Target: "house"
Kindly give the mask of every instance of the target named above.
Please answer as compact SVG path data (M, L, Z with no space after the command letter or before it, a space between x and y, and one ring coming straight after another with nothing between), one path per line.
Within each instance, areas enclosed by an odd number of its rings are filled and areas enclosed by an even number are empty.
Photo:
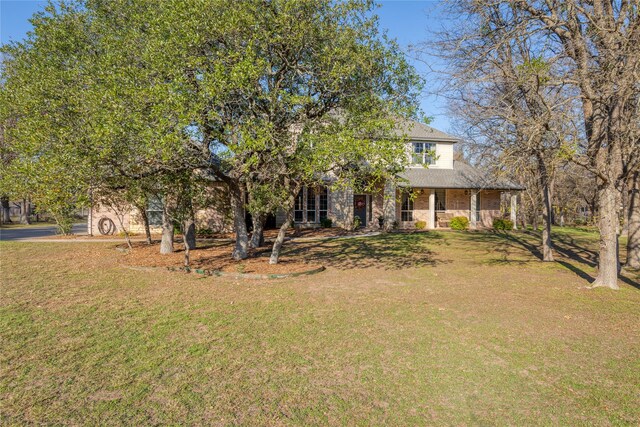
M332 190L329 185L302 189L296 199L294 210L294 222L297 227L318 227L325 218L331 219L333 225L344 228L352 228L357 217L361 226L374 229L379 228L382 218L386 227L405 229L415 228L418 221L426 222L426 229L447 228L453 216L463 216L469 219L471 228L491 228L494 219L502 216L500 208L502 193L509 193L511 200L510 218L515 223L517 193L522 187L507 180L495 178L461 161L454 160L454 147L458 139L424 124L412 121L404 124L401 131L408 136L407 149L410 165L400 176L396 183L389 182L370 193L354 194L352 189ZM117 221L113 221L114 213L100 206L95 206L89 218L89 231L97 235L104 231L104 223L109 223L118 230L120 222L132 232L143 232L141 217L135 210L128 211ZM233 223L227 208L202 209L196 213L198 226L216 231L230 231ZM159 227L161 223L161 204L151 203L147 212L151 227ZM285 219L284 212L278 212L275 217L275 226L280 226Z

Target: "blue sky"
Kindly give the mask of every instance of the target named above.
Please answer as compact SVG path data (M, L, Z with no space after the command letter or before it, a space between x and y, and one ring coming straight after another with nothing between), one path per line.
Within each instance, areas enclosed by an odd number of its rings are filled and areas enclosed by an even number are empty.
M430 31L439 30L444 23L438 1L414 0L384 0L379 2L381 7L377 11L380 18L381 27L387 30L390 36L397 39L401 47L407 52L410 45L415 45L427 40L431 37ZM28 20L33 13L45 7L47 1L31 0L0 0L0 42L6 43L12 40L19 40L25 37L31 26ZM422 108L426 114L433 117L432 126L444 131L449 131L450 124L446 116L444 101L435 96L425 94L421 103ZM436 66L437 62L434 58L422 57L423 61L410 60L422 74L426 76L430 66ZM433 89L433 85L427 84L427 90Z

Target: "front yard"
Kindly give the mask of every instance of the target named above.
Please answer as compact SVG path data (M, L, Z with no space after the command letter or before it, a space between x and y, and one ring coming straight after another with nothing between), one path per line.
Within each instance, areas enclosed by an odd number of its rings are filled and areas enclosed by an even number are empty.
M133 271L120 267L123 255L110 243L0 243L1 314L0 407L2 425L45 424L355 425L386 424L508 425L549 424L637 425L640 421L640 287L638 275L626 272L619 291L584 289L595 270L596 236L589 231L557 230L559 255L556 263L542 264L535 256L536 237L528 233L479 233L433 232L286 244L284 258L296 256L327 267L325 272L312 276L269 281L235 280L178 273Z

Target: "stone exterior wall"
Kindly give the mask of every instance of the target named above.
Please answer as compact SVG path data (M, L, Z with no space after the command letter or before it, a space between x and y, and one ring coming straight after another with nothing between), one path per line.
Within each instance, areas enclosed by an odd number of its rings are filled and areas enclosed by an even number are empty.
M93 235L100 235L99 224L101 218L110 219L116 227L115 234L123 232L119 219L121 220L124 227L129 233L136 234L145 234L143 219L138 209L132 206L119 209L120 215L112 209L99 203L95 203L92 208L88 217L88 232ZM226 201L226 192L211 199L220 201L218 205L196 210L195 215L197 229L207 229L211 230L215 233L229 232L233 230L233 221L230 209ZM154 226L150 225L150 231L154 234L161 233L162 229L161 225ZM213 192L224 190L220 185L214 185L211 190L213 197Z
M123 228L120 223L121 221L125 229L131 232L131 227L136 222L133 218L138 211L133 208L128 209L123 209L123 213L119 215L116 212L105 206L100 204L95 204L92 208L88 216L87 223L88 228L87 230L90 235L100 235L99 224L101 220L111 220L115 228L114 235L123 232Z
M414 229L416 221L424 221L429 223L429 197L431 189L425 188L415 189L417 194L414 200L413 221L401 222L401 192L397 191L397 197L396 214L399 228L406 229ZM494 219L501 216L500 207L500 196L501 192L497 190L483 190L479 193L481 198L480 205L480 219L478 227L491 228ZM445 213L449 216L463 216L470 219L470 206L471 201L470 190L458 189L446 189L446 208Z
M368 228L378 229L378 217L385 216L385 225L390 226L397 220L399 228L406 229L415 228L415 221L424 221L429 225L429 197L431 188L416 189L417 194L414 200L413 221L401 222L401 191L389 184L381 187L370 196L371 215L367 218ZM353 193L351 189L334 190L328 189L328 215L335 227L350 228L353 224ZM233 222L226 198L218 196L221 205L196 211L196 226L200 229L206 228L216 232L228 232L233 230ZM491 228L494 219L501 216L500 205L500 190L481 190L480 195L480 220L477 225L483 228ZM446 191L446 213L450 216L462 216L470 218L470 190L450 189ZM99 235L98 224L101 218L111 219L116 227L116 233L122 232L119 220L115 212L96 203L88 219L88 228L92 234ZM130 210L124 209L120 219L130 233L144 234L144 227L139 212L133 206ZM276 224L278 228L285 220L284 211L279 210L276 215ZM297 224L302 227L319 227L317 223ZM151 227L151 233L161 233L161 227Z
M354 213L353 200L353 190L348 188L347 189L329 190L328 205L328 217L332 219L334 226L345 228L351 228L353 224Z
M501 192L497 190L483 190L480 194L480 206L481 210L480 215L480 222L479 226L490 228L493 226L493 219L501 217L500 204L500 196Z

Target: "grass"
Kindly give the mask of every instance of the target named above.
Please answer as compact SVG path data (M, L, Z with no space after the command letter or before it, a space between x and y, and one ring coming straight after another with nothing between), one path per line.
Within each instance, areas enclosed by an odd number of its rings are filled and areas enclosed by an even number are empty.
M637 275L626 274L619 291L584 289L594 274L593 255L597 245L594 233L564 230L555 234L560 252L556 263L541 263L535 255L537 236L533 233L416 233L285 245L285 257L300 256L326 264L327 271L315 276L264 282L231 280L191 275L131 271L118 268L119 255L110 244L1 243L0 376L2 425L45 424L356 425L385 424L508 425L588 424L595 425L637 425L640 421L640 293Z

